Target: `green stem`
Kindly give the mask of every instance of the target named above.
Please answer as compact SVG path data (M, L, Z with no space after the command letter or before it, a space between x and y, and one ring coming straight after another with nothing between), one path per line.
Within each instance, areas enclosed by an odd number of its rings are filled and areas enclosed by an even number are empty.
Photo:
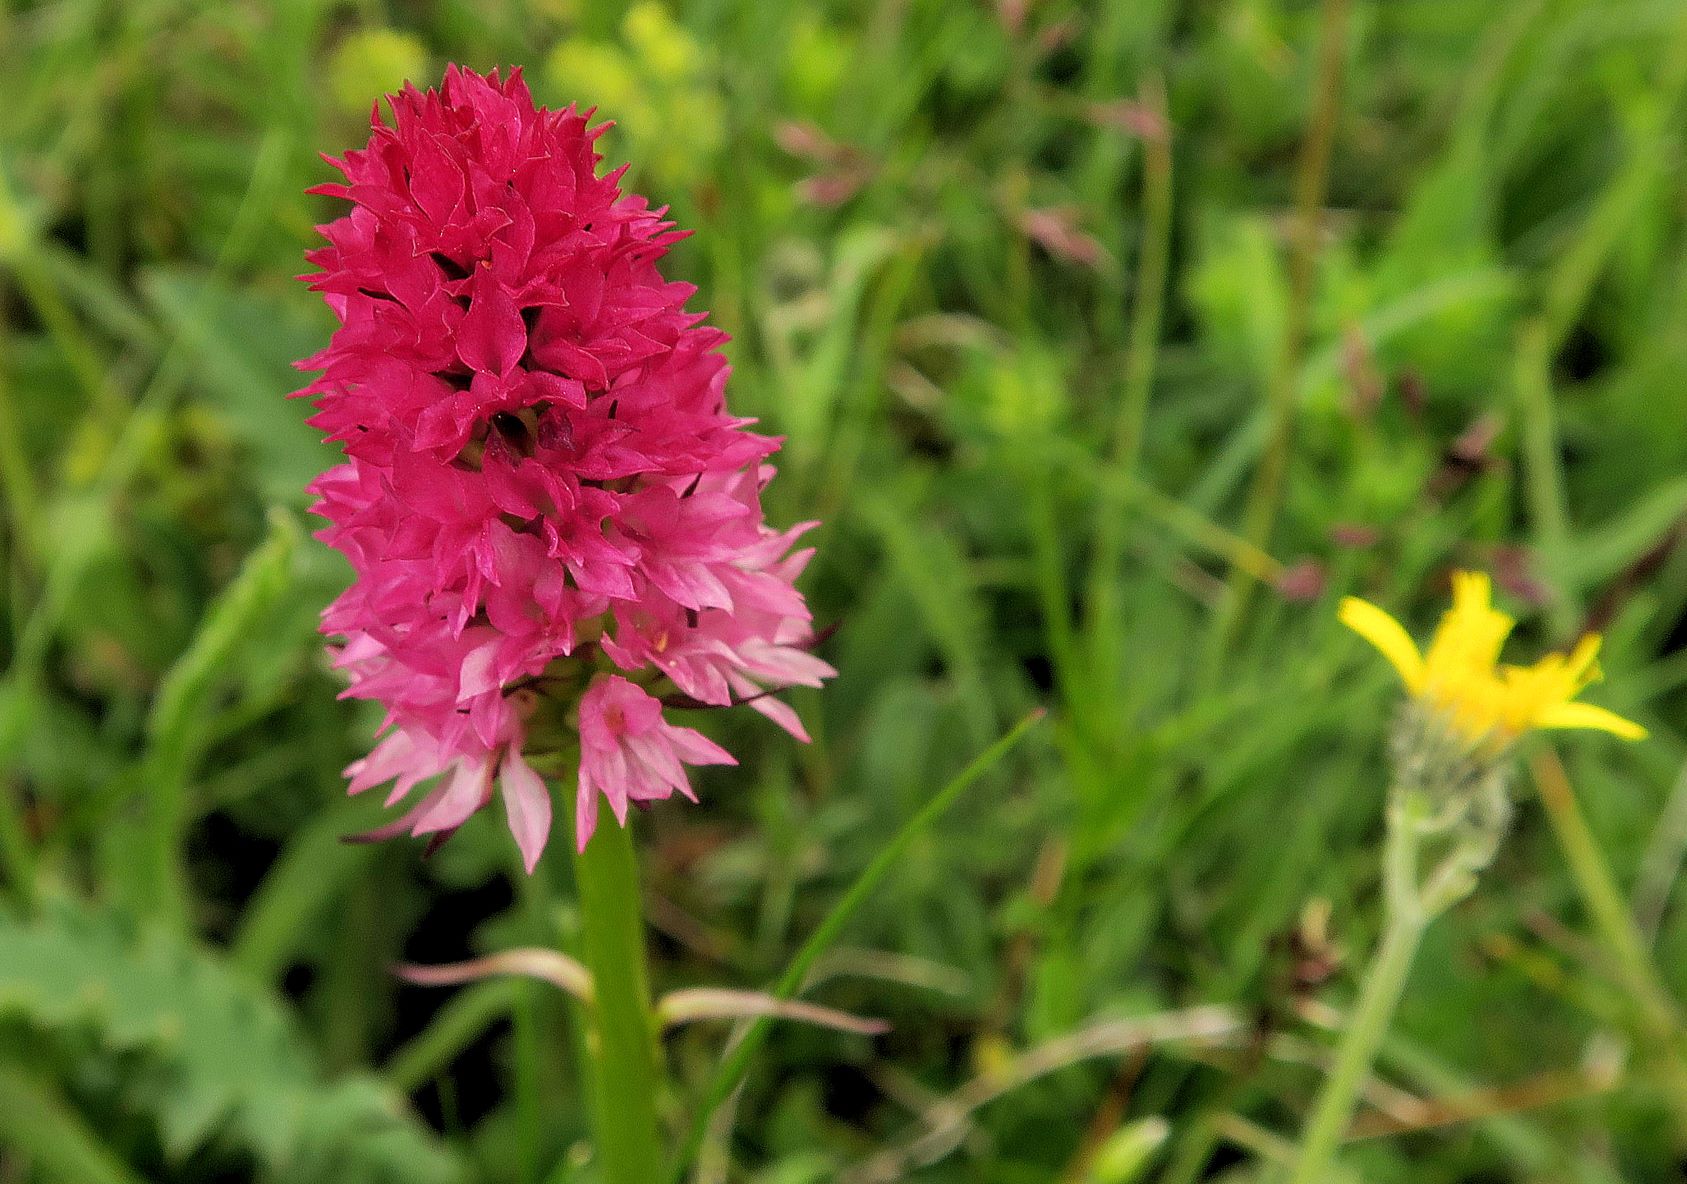
M1358 1000L1347 1021L1336 1054L1336 1064L1326 1079L1312 1114L1302 1134L1290 1184L1322 1184L1334 1153L1349 1125L1361 1090L1392 1020L1423 933L1435 913L1425 908L1420 888L1418 861L1423 807L1416 795L1396 791L1390 793L1382 874L1385 927L1382 941L1366 972Z
M546 1095L546 1070L551 1064L547 1051L546 1011L535 982L522 983L508 1004L515 1030L515 1105L519 1177L523 1184L536 1184L544 1178L543 1159L547 1112L556 1106ZM563 927L558 922L550 864L542 859L528 875L518 862L512 861L511 874L527 918L533 944L541 947L559 945L564 937ZM588 1043L585 1032L590 1025L590 1003L573 999L571 1014L580 1021L571 1028L577 1061L584 1063ZM557 779L565 784L573 779L563 775ZM575 755L568 764L574 767Z
M1428 919L1419 909L1396 907L1391 901L1383 940L1368 970L1355 1008L1349 1018L1337 1050L1336 1065L1325 1081L1312 1116L1303 1133L1290 1184L1323 1184L1332 1155L1350 1123L1359 1095L1393 1017Z
M584 961L593 974L594 994L588 1043L592 1079L598 1156L603 1184L649 1184L662 1178L664 1169L655 1103L658 1082L654 1026L652 1022L637 864L629 830L606 819L574 862L581 913Z

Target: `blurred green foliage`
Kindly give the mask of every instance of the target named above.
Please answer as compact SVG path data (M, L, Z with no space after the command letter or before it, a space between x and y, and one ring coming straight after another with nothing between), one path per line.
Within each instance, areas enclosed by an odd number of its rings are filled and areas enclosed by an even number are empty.
M1293 286L1297 172L1317 110L1319 4L1297 0L747 3L17 0L0 7L0 464L5 582L0 625L0 1179L11 1181L590 1181L586 1117L566 1006L530 984L485 983L454 995L399 985L387 967L531 943L575 924L564 860L525 881L500 820L480 817L427 863L413 847L343 847L377 804L345 801L339 769L366 746L375 718L335 698L314 621L347 572L306 530L304 482L333 460L284 397L332 319L292 276L334 202L305 197L385 88L434 81L445 64L525 64L542 101L600 107L609 162L696 233L667 262L732 335L734 405L788 440L768 504L776 521L822 520L807 585L840 679L796 700L816 739L802 749L756 719L709 719L744 761L641 822L659 987L767 984L859 870L944 779L1036 703L1054 719L910 853L828 963L816 999L894 1022L883 1039L783 1028L704 1149L705 1181L1257 1181L1298 1127L1374 928L1389 674L1332 622L1337 597L1359 591L1428 626L1453 564L1494 570L1533 650L1602 628L1611 680L1593 697L1654 729L1643 746L1585 737L1562 745L1585 810L1677 997L1687 994L1687 920L1673 893L1687 840L1682 709L1687 703L1687 260L1681 162L1687 26L1679 0L1355 0L1339 47L1343 70L1305 302ZM1685 1144L1526 782L1517 829L1474 900L1433 929L1389 1043L1348 1165L1366 1181L1676 1181ZM1295 427L1275 530L1241 539L1249 488L1272 434L1267 394L1286 356ZM669 1038L676 1130L721 1051L719 1030ZM1207 1031L1123 1022L1209 1004L1235 1022ZM1139 449L1127 446L1131 389L1148 397ZM1294 316L1308 326L1304 351L1284 350Z

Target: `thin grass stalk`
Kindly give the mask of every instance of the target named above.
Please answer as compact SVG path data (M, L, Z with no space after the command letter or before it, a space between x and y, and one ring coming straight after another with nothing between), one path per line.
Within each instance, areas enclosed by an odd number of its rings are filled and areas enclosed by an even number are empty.
M381 1076L397 1094L411 1094L444 1074L455 1059L499 1020L514 1013L519 993L526 985L516 978L492 978L473 983L447 1000L426 1028L397 1049L381 1068Z
M1164 79L1152 74L1143 87L1142 103L1156 128L1144 136L1144 169L1142 195L1143 233L1136 277L1136 289L1124 366L1125 387L1112 434L1112 460L1117 470L1132 476L1138 469L1152 383L1156 368L1168 272L1173 205L1173 164Z
M1616 973L1636 1005L1648 1036L1656 1040L1677 1091L1677 1111L1687 1124L1687 1065L1682 1056L1682 1025L1679 1010L1658 977L1637 924L1575 796L1561 762L1551 749L1542 749L1530 762L1534 784L1580 897L1603 945L1613 957Z
M1673 890L1687 858L1687 763L1684 763L1677 776L1642 857L1632 898L1636 925L1647 948L1655 948L1659 930Z
M184 859L186 835L194 813L188 784L205 744L202 721L216 680L238 653L241 642L252 629L259 627L293 586L293 560L301 538L298 524L285 511L272 511L267 538L249 553L237 574L206 610L192 641L160 681L146 721L146 747L136 777L146 792L144 834L132 875L136 904L143 914L166 925L185 929L192 916L192 897Z
M36 229L29 225L22 208L0 172L0 265L12 273L17 287L60 352L95 413L115 418L123 413L123 396L110 380L108 368L57 289L45 267Z
M1519 418L1525 494L1538 548L1553 565L1564 562L1571 545L1570 518L1552 374L1553 366L1592 297L1595 287L1661 184L1680 126L1674 115L1687 91L1687 16L1682 16L1666 46L1656 82L1640 108L1626 160L1601 193L1569 247L1546 275L1541 309L1519 331L1513 383ZM1573 596L1558 595L1549 606L1549 622L1556 633L1567 636L1575 630L1580 608Z
M0 493L4 494L11 537L12 565L17 572L36 570L41 563L44 547L40 491L28 456L23 446L20 421L14 407L12 390L4 371L6 360L5 328L0 325Z
M9 785L0 785L0 875L11 887L16 898L27 908L33 908L36 896L36 875L34 853L29 839L21 791Z
M191 377L191 356L197 340L184 328L171 342L148 385L130 408L116 417L112 445L94 485L74 503L64 506L57 527L72 536L48 556L40 597L20 628L10 667L0 685L0 767L9 764L22 742L22 711L17 700L7 702L7 696L30 696L41 679L47 653L73 593L99 553L91 541L110 528L119 498L140 469L166 410ZM203 319L199 314L218 294L221 284L254 242L282 181L291 141L284 133L271 132L260 145L252 173L205 287L195 304L193 322ZM87 415L99 417L97 408Z
M1220 1046L1247 1038L1249 1018L1222 1005L1205 1005L1144 1016L1098 1021L1025 1050L1006 1064L977 1076L957 1090L934 1100L925 1116L926 1129L871 1156L841 1177L843 1184L885 1184L906 1179L910 1171L929 1166L961 1147L972 1127L972 1117L985 1106L1050 1075L1086 1061L1160 1049L1173 1045Z
M44 1177L86 1184L142 1184L141 1178L107 1146L108 1133L94 1128L56 1086L36 1073L8 1063L0 1063L0 1142L7 1150L6 1163L20 1166L20 1172L33 1167Z
M1241 534L1251 545L1268 551L1280 509L1293 444L1297 395L1311 319L1311 307L1333 140L1339 111L1350 0L1323 0L1316 81L1310 122L1300 153L1296 179L1289 296L1280 346L1266 391L1271 433L1247 498ZM1241 568L1232 567L1214 624L1208 658L1210 673L1214 671L1246 612L1254 578Z
M24 452L4 372L0 372L0 486L10 511L10 552L3 565L19 588L23 572L39 563L41 553L36 531L39 522L38 493ZM0 878L13 885L19 900L32 905L35 879L34 857L29 839L22 791L8 781L0 787ZM21 721L30 687L0 683L0 715L16 714ZM0 371L4 366L4 328L0 326Z
M1520 332L1516 351L1513 384L1519 410L1524 493L1540 549L1555 563L1563 560L1569 537L1569 519L1560 454L1560 438L1550 372L1556 347L1543 317L1528 321ZM1570 622L1567 616L1554 619L1555 631L1565 631Z
M1142 189L1143 228L1124 368L1124 388L1113 429L1109 465L1125 481L1137 478L1163 317L1173 209L1172 159L1164 82L1154 74L1143 87L1143 102L1149 116L1159 125L1156 134L1145 135ZM1095 527L1095 547L1090 572L1088 601L1097 685L1104 691L1116 684L1122 647L1119 621L1119 571L1126 534L1124 508L1098 499Z
M1033 553L1033 570L1056 685L1069 713L1076 719L1090 700L1082 683L1064 550L1049 465L1039 463L1027 474L1029 483L1027 508Z
M996 766L1046 712L1040 708L1023 717L1012 729L976 757L921 808L873 858L799 950L769 994L780 1001L793 998L805 985L817 962L835 942L849 922L915 841L955 804L966 789ZM763 1016L750 1020L717 1069L693 1115L692 1123L668 1180L672 1184L679 1184L708 1134L712 1114L741 1083L756 1052L764 1045L772 1018Z

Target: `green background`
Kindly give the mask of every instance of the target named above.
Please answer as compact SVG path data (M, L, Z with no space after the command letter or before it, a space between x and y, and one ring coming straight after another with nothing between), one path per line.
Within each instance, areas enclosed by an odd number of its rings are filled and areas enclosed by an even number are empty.
M669 802L639 821L657 986L763 987L898 826L974 754L1037 704L1052 716L912 849L830 957L812 999L893 1023L878 1039L783 1026L707 1145L700 1179L765 1183L1259 1179L1299 1129L1375 931L1386 730L1399 690L1385 664L1333 621L1340 594L1366 594L1426 632L1456 565L1495 572L1523 661L1592 627L1608 634L1600 702L1650 726L1645 744L1578 735L1558 743L1591 826L1672 990L1687 991L1687 917L1672 899L1687 836L1682 716L1687 678L1687 195L1681 185L1687 21L1677 0L974 2L530 4L11 0L0 8L0 467L5 499L0 646L0 1179L9 1183L591 1181L570 1009L538 983L409 988L388 967L530 944L578 922L562 846L528 882L498 814L486 812L428 862L413 843L348 848L337 836L374 824L378 802L345 800L339 769L366 748L374 716L337 698L314 621L349 573L309 532L304 483L333 459L285 396L333 322L293 275L337 203L301 193L331 175L315 154L361 144L376 95L446 66L520 64L541 102L595 104L618 124L601 147L694 235L666 263L732 336L732 406L787 439L767 505L776 523L820 518L806 588L840 677L792 697L816 737L802 748L749 712L689 719L737 752L743 767L698 775L701 807ZM1343 1159L1357 1179L1409 1181L1677 1181L1683 1140L1635 1037L1638 1005L1614 978L1525 774L1514 832L1472 899L1432 928L1360 1119L1373 1131ZM682 1128L726 1035L712 1023L670 1037L667 1118ZM1224 1039L1166 1040L1206 1017Z

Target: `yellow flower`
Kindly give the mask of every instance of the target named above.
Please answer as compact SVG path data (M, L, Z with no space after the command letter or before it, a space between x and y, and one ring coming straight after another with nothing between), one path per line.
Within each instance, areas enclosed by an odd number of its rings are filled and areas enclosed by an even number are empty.
M1482 573L1459 572L1453 579L1453 605L1440 622L1426 654L1422 653L1402 625L1380 607L1355 597L1344 598L1338 618L1381 652L1398 671L1410 695L1437 711L1470 741L1505 744L1532 729L1575 728L1602 730L1631 741L1644 738L1646 729L1603 708L1573 701L1580 691L1600 677L1596 659L1600 644L1599 635L1585 635L1569 654L1551 653L1529 668L1499 664L1499 654L1515 620L1492 607L1490 579Z

